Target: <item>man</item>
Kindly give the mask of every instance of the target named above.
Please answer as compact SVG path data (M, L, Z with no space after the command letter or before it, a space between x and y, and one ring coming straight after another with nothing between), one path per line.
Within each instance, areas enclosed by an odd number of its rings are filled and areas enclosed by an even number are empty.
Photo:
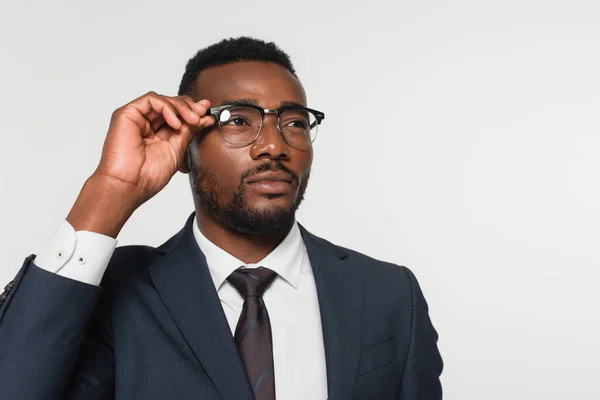
M247 38L225 40L198 52L188 63L176 98L151 92L114 111L97 170L88 178L65 222L44 252L27 258L15 280L8 285L0 303L0 394L7 399L322 399L433 400L442 398L439 377L443 366L436 344L437 334L429 320L427 306L414 275L406 268L374 260L311 235L295 221L295 212L303 198L309 179L315 134L325 114L307 107L306 96L287 55L273 44ZM132 246L115 249L117 234L135 210L161 190L178 170L189 174L196 209L181 231L160 247Z

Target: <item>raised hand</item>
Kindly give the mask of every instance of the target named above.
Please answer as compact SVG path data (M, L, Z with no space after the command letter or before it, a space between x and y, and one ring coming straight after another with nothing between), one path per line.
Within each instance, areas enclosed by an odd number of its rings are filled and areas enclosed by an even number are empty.
M168 97L149 92L113 112L108 133L103 147L101 160L96 170L86 183L67 219L77 230L89 230L115 237L133 211L164 188L183 163L186 150L195 134L214 123L214 118L205 115L210 105L208 99L197 102L186 96Z

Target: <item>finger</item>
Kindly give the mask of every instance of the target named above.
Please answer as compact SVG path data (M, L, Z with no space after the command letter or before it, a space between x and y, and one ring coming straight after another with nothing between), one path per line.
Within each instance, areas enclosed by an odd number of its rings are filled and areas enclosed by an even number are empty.
M190 140L197 134L210 127L214 125L216 121L215 117L211 115L207 116L205 115L200 118L199 123L193 124L183 124L179 130L166 130L162 140L170 140L170 135L177 133L175 131L184 130L185 128L187 134L187 128L189 128Z
M177 98L165 98L173 105L178 116L182 122L192 125L197 125L200 121L202 115L206 114L206 109L201 105L197 106L190 97L182 96ZM163 116L152 109L146 117L150 122L152 128L155 132L161 128L165 123ZM188 111L191 110L191 113Z
M151 110L145 117L148 121L150 125L153 132L156 132L161 126L166 124L165 120L162 114L161 114L154 110Z
M168 99L175 108L177 112L181 118L184 122L190 125L195 125L199 123L201 117L183 98L179 98L170 98Z
M202 117L200 122L198 125L201 127L200 130L207 128L214 125L216 121L215 117L211 115L207 116Z
M162 116L161 114L160 117L161 118L156 118L156 119L150 122L149 122L151 130L156 133L159 130L164 126L168 126L171 130L173 128L169 127Z
M134 109L146 119L151 118L154 122L156 118L155 112L162 116L167 124L177 130L181 125L181 121L180 121L175 108L165 97L159 95L154 92L149 92L149 93L133 101L126 106Z
M213 116L203 116L198 124L191 126L184 123L180 129L176 130L165 124L157 130L155 136L162 140L174 143L183 140L183 144L187 147L194 136L204 129L213 125L215 121ZM177 136L185 136L181 139L175 138Z
M178 115L178 111L173 104L163 97L149 97L147 101L150 109L155 111L161 115L164 120L171 128L176 129L181 129L182 123Z
M206 99L195 102L192 98L188 97L183 98L190 107L197 113L201 116L204 116L207 112L207 111L211 106L211 105L210 101L206 100Z
M161 99L164 103L165 96L160 95L155 92L151 91L132 101L125 106L130 106L135 108L144 118L150 117L152 115L156 114L158 107L153 107L152 103L155 103ZM151 99L155 99L155 101L150 102Z

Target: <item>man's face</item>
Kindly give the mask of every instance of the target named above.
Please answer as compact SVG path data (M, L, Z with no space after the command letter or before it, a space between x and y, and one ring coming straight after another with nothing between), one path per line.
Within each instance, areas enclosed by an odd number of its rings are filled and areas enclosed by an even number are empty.
M189 154L191 163L190 181L195 198L196 205L204 216L211 218L228 230L241 234L260 235L282 233L289 229L294 220L295 212L302 200L308 182L313 155L311 146L294 147L287 144L277 129L277 116L267 113L260 134L256 141L245 147L235 147L223 140L216 125L197 136L191 145ZM211 68L201 72L196 83L195 90L197 99L208 99L214 107L238 100L249 100L266 109L276 109L287 103L296 103L306 106L306 97L303 88L297 79L286 69L274 63L250 62L237 62L232 64ZM254 182L266 178L288 181L271 184L267 182Z

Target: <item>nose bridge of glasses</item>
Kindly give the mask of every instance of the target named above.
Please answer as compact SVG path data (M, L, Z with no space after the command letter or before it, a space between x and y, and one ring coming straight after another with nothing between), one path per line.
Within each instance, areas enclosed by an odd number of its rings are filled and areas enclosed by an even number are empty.
M278 110L268 109L264 109L264 113L262 117L262 120L263 130L266 122L267 124L272 121L272 125L274 125L279 132L281 132L281 128L279 124L279 114L280 114Z
M278 110L268 109L264 109L263 121L269 119L273 121L277 126L278 123L279 116L279 112Z

